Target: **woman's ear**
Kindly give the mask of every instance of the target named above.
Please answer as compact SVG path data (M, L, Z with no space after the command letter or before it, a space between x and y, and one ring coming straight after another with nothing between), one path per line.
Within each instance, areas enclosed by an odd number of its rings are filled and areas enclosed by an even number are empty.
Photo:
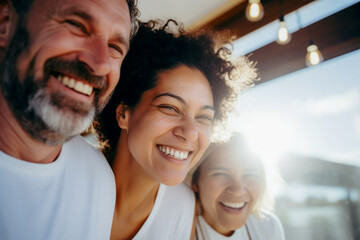
M6 42L8 42L11 34L10 33L10 29L14 24L13 28L14 27L16 23L14 22L12 18L15 18L15 10L11 7L11 2L7 1L0 1L0 37L1 41L0 42L0 46L1 48L5 48Z
M198 192L198 189L197 184L192 184L192 186L191 187L194 192Z
M130 111L127 105L121 104L120 103L116 109L116 117L118 124L121 129L123 129L127 130L128 128L129 121L130 115Z

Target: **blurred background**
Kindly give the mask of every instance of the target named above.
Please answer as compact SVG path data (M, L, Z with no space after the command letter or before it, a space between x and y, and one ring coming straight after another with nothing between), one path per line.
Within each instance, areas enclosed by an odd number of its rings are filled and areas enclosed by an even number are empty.
M286 184L275 192L276 196L275 212L282 222L287 240L360 240L360 234L360 42L360 0L354 0L180 0L139 0L142 20L172 18L184 23L186 30L193 31L205 27L214 31L229 31L235 36L234 49L235 55L247 55L251 61L256 61L260 79L256 85L241 95L239 101L239 116L232 121L233 128L241 132L253 143L253 147L268 161L277 165Z

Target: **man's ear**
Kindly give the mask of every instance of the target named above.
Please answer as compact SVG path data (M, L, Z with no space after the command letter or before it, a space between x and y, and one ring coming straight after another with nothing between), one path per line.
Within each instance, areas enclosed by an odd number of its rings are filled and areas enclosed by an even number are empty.
M130 111L127 105L121 104L120 103L116 109L116 117L118 124L121 129L123 129L127 130L128 128L130 116Z
M8 1L0 0L0 48L4 48L9 40L8 38L9 38L11 34L10 33L11 17L15 14L13 9Z

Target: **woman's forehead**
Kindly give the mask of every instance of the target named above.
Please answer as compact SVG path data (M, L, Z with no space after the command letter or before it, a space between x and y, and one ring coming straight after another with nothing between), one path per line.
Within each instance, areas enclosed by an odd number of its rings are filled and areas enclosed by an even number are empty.
M167 92L181 96L185 99L193 99L200 104L213 106L213 97L211 88L209 83L207 79L198 69L189 67L184 65L181 65L175 68L160 72L156 77L155 86L148 91L152 91L155 94L161 94Z
M203 163L206 168L222 168L237 169L241 169L252 168L257 169L261 167L261 160L254 155L233 146L222 146L216 148L207 158Z

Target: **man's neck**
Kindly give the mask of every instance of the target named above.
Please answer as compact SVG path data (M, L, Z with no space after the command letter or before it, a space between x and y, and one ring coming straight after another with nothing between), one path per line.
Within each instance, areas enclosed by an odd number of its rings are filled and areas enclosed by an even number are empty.
M60 152L62 146L50 146L36 141L27 134L22 128L12 113L6 101L0 92L0 127L1 131L0 136L0 150L5 153L11 156L25 161L37 163L48 163L52 162L56 159Z

